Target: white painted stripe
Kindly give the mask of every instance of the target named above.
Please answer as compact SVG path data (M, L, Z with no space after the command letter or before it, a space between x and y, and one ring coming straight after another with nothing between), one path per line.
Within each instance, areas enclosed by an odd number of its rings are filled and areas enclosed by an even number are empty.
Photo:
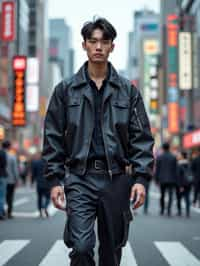
M13 212L13 216L17 217L28 218L35 218L39 217L39 212L37 211L33 211L35 212ZM54 204L50 204L48 208L49 216L53 216L57 213L58 209L57 209L52 205Z
M27 245L31 241L27 240L4 240L0 245L0 266L2 266L6 264L10 259Z
M15 200L14 205L16 207L24 204L30 201L29 200L27 197L25 197L17 200Z
M47 266L64 265L69 266L70 264L69 255L70 249L67 248L62 240L58 240L53 246L39 265L40 266Z
M121 265L126 266L137 266L137 264L133 251L129 242L126 243L128 244L124 247L122 253L123 251L122 256Z
M187 249L179 242L154 242L156 246L162 255L165 259L170 265L171 266L200 266L200 261Z

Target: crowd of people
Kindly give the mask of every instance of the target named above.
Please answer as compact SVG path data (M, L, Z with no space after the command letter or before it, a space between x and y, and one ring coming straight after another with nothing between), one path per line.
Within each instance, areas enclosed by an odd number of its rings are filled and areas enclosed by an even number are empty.
M148 215L149 207L149 189L151 181L152 181L160 188L160 215L167 214L169 217L172 216L172 204L175 195L176 201L177 215L182 217L182 201L184 200L185 203L186 217L190 217L191 211L191 205L200 208L200 149L193 154L191 158L188 158L188 154L184 151L180 151L175 153L171 152L169 143L164 143L162 147L162 151L155 156L155 164L153 176L153 180L151 180L146 184L146 198L144 206L144 213ZM12 153L12 146L11 142L6 140L2 143L2 147L0 150L0 220L9 219L13 218L12 212L13 208L14 194L16 187L20 185L22 186L27 184L27 182L34 187L36 183L37 201L37 206L40 217L49 217L48 208L50 201L50 193L47 184L43 175L43 169L44 167L40 151L33 155L31 159L28 162L24 156L18 156ZM166 195L168 195L168 200L166 200Z
M47 184L43 176L43 162L41 158L41 154L42 153L38 152L28 160L26 158L23 154L18 156L13 151L11 141L6 140L2 143L2 147L0 150L0 220L11 219L13 218L12 211L13 213L13 205L15 189L19 186L25 186L28 181L32 187L36 184L37 200L37 206L39 213L39 217L49 217L48 208L50 201L50 192ZM29 177L29 181L27 180Z
M176 199L177 215L182 217L182 201L184 200L185 203L186 217L190 217L191 211L191 204L195 207L200 207L200 149L196 151L190 156L187 152L183 150L174 152L171 151L169 143L164 143L162 147L162 152L155 157L155 164L153 176L155 183L159 186L160 192L160 215L167 214L170 218L172 215L172 206L174 195ZM146 188L147 197L144 206L144 213L148 214L149 190L150 181ZM166 202L166 195L168 195L168 199Z

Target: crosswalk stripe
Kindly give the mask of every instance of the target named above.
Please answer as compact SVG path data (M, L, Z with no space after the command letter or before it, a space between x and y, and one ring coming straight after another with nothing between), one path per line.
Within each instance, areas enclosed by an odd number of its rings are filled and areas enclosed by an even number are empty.
M136 266L138 265L135 258L133 251L129 242L126 243L128 244L124 247L122 255L121 265L126 266Z
M25 203L29 202L29 199L26 197L19 199L14 202L14 206L16 207L17 206L23 205Z
M30 241L28 240L4 240L0 245L0 266L2 266L6 264L9 260L10 259L15 255L27 245L28 245Z
M58 240L53 246L39 265L40 266L47 266L64 265L68 266L70 265L69 256L70 249L67 248L62 240Z
M29 212L22 212L16 211L18 212L13 212L13 216L17 217L28 218L35 218L39 217L39 211ZM58 212L58 208L57 210L51 203L48 208L49 216L53 216Z
M200 261L188 250L179 242L154 242L156 246L162 255L165 259L170 265L171 266L200 266Z

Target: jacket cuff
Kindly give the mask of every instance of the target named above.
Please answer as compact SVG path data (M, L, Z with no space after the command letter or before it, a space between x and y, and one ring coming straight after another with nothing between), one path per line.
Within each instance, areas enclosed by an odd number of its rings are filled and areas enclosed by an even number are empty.
M142 184L145 188L147 186L148 182L146 178L140 176L136 178L135 183L136 184L137 183L138 184Z
M51 179L47 179L47 183L48 187L50 190L54 187L57 186L61 186L60 181L58 178L55 178Z

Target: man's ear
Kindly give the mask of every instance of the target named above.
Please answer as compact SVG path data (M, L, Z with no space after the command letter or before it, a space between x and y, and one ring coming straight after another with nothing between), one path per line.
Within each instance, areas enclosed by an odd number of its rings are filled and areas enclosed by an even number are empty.
M110 52L112 52L114 50L115 46L115 44L113 43L111 44L111 48Z
M86 50L86 44L84 40L82 43L82 46L83 50Z

